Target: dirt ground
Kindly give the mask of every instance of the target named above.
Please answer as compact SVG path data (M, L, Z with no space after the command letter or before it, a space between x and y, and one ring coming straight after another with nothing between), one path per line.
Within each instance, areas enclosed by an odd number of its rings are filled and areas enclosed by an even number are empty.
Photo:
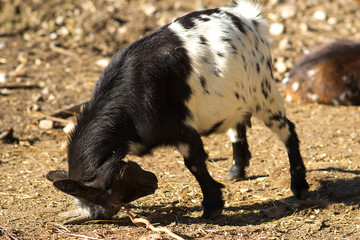
M314 104L286 103L288 117L295 123L301 143L301 151L307 166L307 176L310 186L310 198L302 201L294 199L289 188L289 167L285 147L262 123L254 119L253 126L248 132L248 140L253 157L248 170L248 179L238 182L225 182L232 156L231 144L227 136L223 134L202 138L209 156L208 167L213 177L227 186L224 190L225 208L221 217L212 221L200 219L202 195L195 179L186 168L180 155L175 149L157 149L153 155L142 158L131 156L127 158L138 162L143 168L156 174L159 181L159 188L153 195L142 198L129 204L117 214L111 222L95 221L80 225L62 225L64 220L58 213L75 208L74 200L57 190L43 176L48 170L67 169L66 154L67 134L62 131L67 122L53 122L54 126L47 129L41 128L39 123L42 118L65 106L88 99L105 64L116 51L151 31L188 12L225 5L231 1L202 0L184 1L166 0L87 0L83 1L59 0L0 0L0 132L13 127L15 139L10 143L0 143L0 239L172 239L166 233L159 233L134 225L125 212L129 210L138 217L146 218L155 211L173 203L171 210L160 214L150 220L153 225L166 227L185 239L360 239L360 106L330 106ZM297 60L309 47L336 37L360 41L360 8L354 0L307 0L303 1L283 0L264 1L264 14L272 26L271 46L275 64L275 76L279 81L289 74Z

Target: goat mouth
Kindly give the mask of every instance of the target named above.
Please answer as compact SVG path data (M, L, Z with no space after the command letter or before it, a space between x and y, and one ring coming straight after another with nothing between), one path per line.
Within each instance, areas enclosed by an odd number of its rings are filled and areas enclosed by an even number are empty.
M144 194L145 192L147 196L148 195L155 193L156 189L157 191L158 185L157 183L148 183L150 184L146 184L144 187Z

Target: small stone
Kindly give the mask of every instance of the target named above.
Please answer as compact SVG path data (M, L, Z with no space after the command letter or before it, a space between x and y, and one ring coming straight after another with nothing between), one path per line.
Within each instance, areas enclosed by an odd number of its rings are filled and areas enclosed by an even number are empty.
M42 62L41 59L35 59L34 64L37 66L41 65Z
M53 40L57 39L58 37L58 35L54 32L52 33L50 33L50 39Z
M327 24L334 25L338 23L338 22L337 18L333 17L330 17L327 22L329 23Z
M279 49L284 50L291 48L291 44L288 38L283 38L285 39L280 40L279 45Z
M16 138L14 138L13 134L14 132L13 128L11 128L9 129L4 131L0 131L0 142L4 143L11 144L19 140Z
M46 119L42 119L44 120L40 120L39 123L39 127L42 129L48 130L53 128L53 123L54 125L53 121Z
M278 73L284 73L288 70L287 69L286 65L283 59L281 58L279 58L277 62L274 65L275 68Z
M156 11L156 7L155 6L150 4L146 4L142 9L144 13L148 16L152 16L155 12Z
M325 12L326 11L320 10L316 10L318 11L314 12L313 17L314 19L323 21L326 20L327 16Z
M300 26L300 28L302 32L306 32L310 31L310 27L306 24L305 23L301 23Z
M296 10L296 5L292 4L287 4L289 5L286 5L281 8L280 9L281 14L280 12L280 14L282 18L287 19L292 17L296 15L297 9Z
M0 73L0 83L4 83L8 81L10 77L9 78L9 74L5 73Z
M64 21L63 15L62 17L61 15L57 17L56 16L55 23L60 26L63 25Z
M66 125L63 129L64 133L68 134L73 131L74 127L75 129L75 124L74 123L70 123Z
M6 47L6 43L4 42L0 42L0 50L4 49Z
M62 26L62 28L61 26L57 32L57 34L63 36L67 36L69 34L69 30L64 26Z
M35 112L40 110L40 106L36 104L32 104L29 108L30 113L31 112Z
M272 35L279 35L284 33L285 29L285 28L284 24L280 23L275 23L271 24L271 25L269 30Z
M96 61L96 65L97 65L104 68L109 64L110 60L108 59L100 59Z

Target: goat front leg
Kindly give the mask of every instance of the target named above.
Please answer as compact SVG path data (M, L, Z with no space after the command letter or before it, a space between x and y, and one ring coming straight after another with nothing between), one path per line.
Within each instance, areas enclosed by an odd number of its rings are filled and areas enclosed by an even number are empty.
M213 219L221 215L223 209L224 203L222 199L222 192L221 190L224 186L213 179L210 175L207 169L206 162L208 156L204 150L202 141L199 134L195 130L187 129L187 132L183 131L183 138L181 142L178 146L178 149L183 156L184 160L186 166L195 177L200 185L203 195L203 200L202 204L203 208L203 218Z

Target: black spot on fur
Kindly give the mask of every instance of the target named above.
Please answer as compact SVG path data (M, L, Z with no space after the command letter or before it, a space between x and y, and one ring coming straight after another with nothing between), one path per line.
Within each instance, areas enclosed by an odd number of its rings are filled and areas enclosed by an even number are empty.
M272 67L272 61L270 57L269 60L268 58L266 64L268 69L270 72L271 78L274 79L273 73L272 70L273 72Z
M243 33L246 34L246 31L243 23L241 19L233 14L228 12L225 12L230 18L233 23L238 30Z
M252 22L255 28L257 29L259 24L257 21L258 20L253 19Z
M264 63L264 59L265 59L263 54L260 54L260 58L262 65Z
M206 94L209 94L209 91L207 89L207 84L206 79L202 76L199 77L201 85L203 89Z
M235 96L239 101L239 96L238 92L235 92Z
M217 55L220 57L224 57L224 54L220 52L217 52Z
M243 62L244 70L247 71L247 67L246 60L243 54L242 56L241 54Z
M256 54L254 50L252 50L252 53L253 57L256 57Z
M269 128L271 128L273 125L273 123L271 122L266 122L265 125Z
M280 112L274 114L268 119L272 122L276 122L278 127L279 129L280 127L280 129L285 127L286 126L287 118Z
M209 59L206 57L201 57L202 61L206 63L210 63Z
M261 86L262 92L266 99L268 98L269 92L271 92L271 86L267 79L265 78L264 78L261 83Z
M233 51L233 54L236 54L237 50L236 46L234 45L232 39L230 38L224 37L220 40L227 42L229 44Z
M262 89L262 93L264 96L266 100L268 97L268 93L263 87Z
M197 11L186 15L175 20L175 22L179 22L185 29L189 29L194 27L195 25L195 20L205 21L209 21L211 19L207 17L206 17L217 13L221 13L219 9L208 9L210 10Z
M255 49L258 50L258 38L255 38Z
M217 77L221 77L221 74L220 76L221 72L217 67L214 67L213 70L214 75Z
M201 16L200 15L199 20L200 20L204 22L210 21L211 19L209 17Z
M241 55L241 56L244 64L246 61L246 60L244 55Z
M258 103L256 106L256 112L259 112L261 109L260 105Z
M200 43L204 45L207 45L208 41L207 40L204 36L200 36Z
M271 61L270 57L269 60L268 58L266 63L269 70L273 69L272 68Z
M258 75L260 72L260 70L259 63L256 63L256 68Z
M202 133L201 135L206 136L211 134L217 131L222 124L223 124L224 120L220 121L216 123L208 130Z

